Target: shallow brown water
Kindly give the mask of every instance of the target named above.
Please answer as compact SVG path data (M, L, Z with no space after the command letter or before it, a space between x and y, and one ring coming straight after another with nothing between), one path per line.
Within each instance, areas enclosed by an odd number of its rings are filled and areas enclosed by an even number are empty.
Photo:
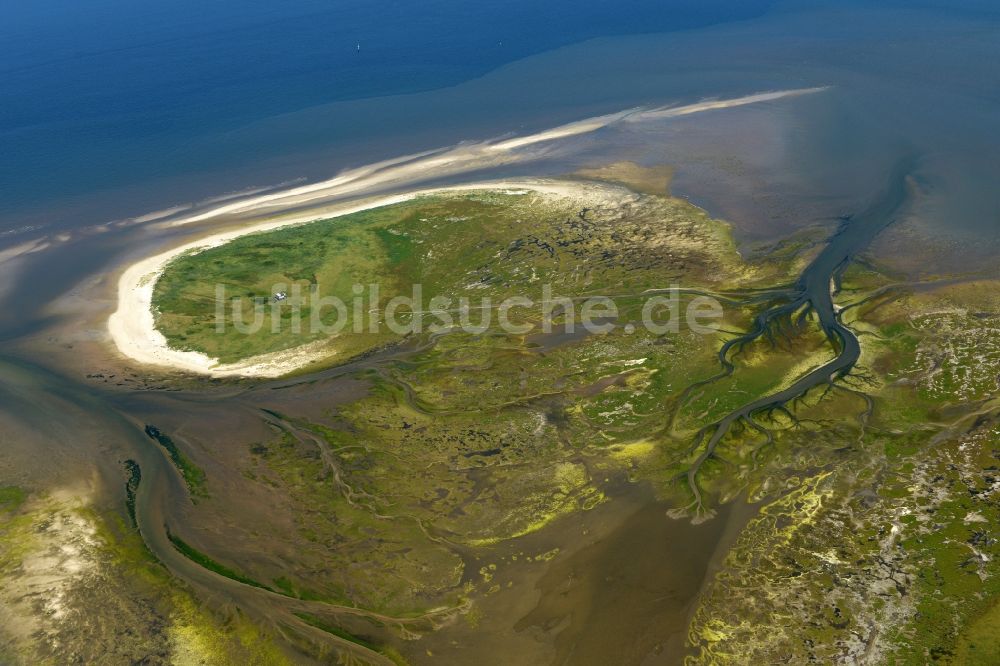
M639 508L611 533L565 559L554 562L537 586L542 595L536 606L518 622L517 629L538 628L552 636L557 651L552 664L594 665L619 664L673 664L682 661L689 615L712 568L712 561L724 547L733 522L744 522L749 512L747 506L724 505L714 519L696 525L687 520L673 520L666 515L667 506L653 502Z

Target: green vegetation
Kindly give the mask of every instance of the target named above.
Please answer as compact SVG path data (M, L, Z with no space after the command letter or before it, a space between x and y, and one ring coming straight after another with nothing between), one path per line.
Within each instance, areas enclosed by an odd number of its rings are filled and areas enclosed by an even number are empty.
M259 412L273 434L252 443L243 478L281 491L295 520L296 571L243 570L291 597L344 604L400 617L417 617L433 609L460 609L497 590L498 574L487 558L501 545L545 530L561 517L603 504L622 480L647 483L685 519L692 499L689 473L701 454L693 443L698 432L748 401L787 386L833 354L814 317L782 323L785 335L757 339L733 356L733 374L719 378L717 351L731 333L704 335L630 330L641 302L626 296L676 283L729 295L722 331L745 331L758 308L751 288L789 283L818 249L812 230L745 263L736 255L724 227L681 201L647 196L614 203L571 202L532 195L475 193L435 197L263 235L176 260L156 286L158 325L172 343L231 361L308 342L288 331L216 335L208 288L222 281L235 293L264 298L276 282L351 299L350 284L380 282L380 304L420 281L429 296L504 298L516 292L537 300L546 282L556 295L619 294L620 316L602 334L545 333L536 313L518 314L531 330L519 336L497 330L421 337L411 352L383 360L358 374L365 394L317 414L290 406ZM695 663L770 662L993 663L1000 591L1000 547L990 528L1000 523L1000 418L997 284L982 282L908 292L866 264L849 269L837 298L845 322L859 334L863 355L849 377L733 426L698 468L697 485L708 507L747 499L761 505L701 600L689 631ZM349 331L328 344L342 358L396 341L394 337ZM310 615L300 619L364 647L375 645ZM191 549L210 569L261 586ZM305 303L292 298L272 310L283 318Z
M364 293L363 312L384 307L394 296L412 296L411 285L421 284L425 304L433 297L452 299L451 308L458 307L458 298L492 299L495 304L514 294L540 300L542 285L549 284L557 297L601 293L638 293L649 288L664 288L683 277L708 287L734 277L740 262L725 227L683 201L648 196L623 202L573 201L533 194L477 193L433 196L282 230L245 236L221 246L176 258L157 281L153 300L157 325L173 347L200 351L227 362L328 339L328 352L345 358L400 339L383 325L381 333L355 332L354 285L379 284L377 303ZM238 304L226 303L224 333L217 332L216 285L224 285L227 298L242 297ZM250 323L258 312L261 328L253 333L240 332L233 319ZM319 298L335 296L349 307L344 313L320 304ZM336 337L311 325L333 326L343 314L345 327ZM289 299L275 303L270 297L277 291L287 292ZM301 316L302 328L296 331L291 320ZM477 323L482 313L472 311L470 320ZM436 315L428 315L428 324L440 323Z
M186 456L180 450L170 437L163 433L155 426L147 425L145 429L145 433L164 448L175 466L181 474L189 490L190 494L195 501L199 498L208 498L205 473Z
M139 465L133 460L129 459L124 462L124 466L129 475L125 485L126 495L126 507L129 518L133 527L137 527L137 523L135 511L136 492L141 481L141 471Z
M975 620L957 640L952 663L973 666L989 666L1000 662L1000 603L995 603L983 616Z
M308 624L340 638L356 644L381 654L400 666L408 666L409 662L396 650L390 646L379 645L368 639L362 638L352 634L341 628L332 625L320 618L306 613L296 613L294 614Z
M373 494L382 490L364 482L365 473L392 456L388 452L376 458L357 446L324 458L319 447L326 446L326 439L309 437L304 424L298 424L271 442L253 446L252 468L258 483L279 485L295 504L295 518L300 536L296 559L303 564L294 574L260 572L257 576L273 578L275 588L292 597L361 607L396 616L415 615L435 605L435 597L444 605L458 605L463 592L460 586L461 560L438 543L428 540L422 525L406 505L387 507L390 497Z
M0 488L0 510L7 511L16 511L20 505L24 502L27 497L27 493L22 489L16 486L5 486Z
M3 546L0 550L0 574L18 565L22 556L30 549L34 541L30 531L31 521L22 509L29 496L25 490L16 486L2 486L0 490L0 542Z
M305 613L295 613L295 615L310 625L343 639L361 646L373 651L379 652L379 646L370 640L353 635L343 629L336 627L313 615Z
M779 654L795 662L868 661L875 663L993 663L997 644L988 635L1000 594L1000 548L991 528L1000 522L997 475L1000 458L1000 405L993 397L1000 366L991 314L1000 306L995 287L955 285L918 293L890 292L861 306L852 325L865 332L862 363L849 385L873 398L875 408L868 418L858 418L865 408L859 394L846 394L796 408L797 423L782 430L773 443L780 466L763 485L787 488L792 478L800 484L794 492L765 506L760 515L742 534L709 596L704 599L691 631L700 653L691 663L749 659L766 661ZM979 402L963 402L961 396L978 397Z
M248 577L243 575L220 563L194 548L168 530L167 535L171 542L179 552L189 559L203 567L227 578L255 587L272 591L270 588Z

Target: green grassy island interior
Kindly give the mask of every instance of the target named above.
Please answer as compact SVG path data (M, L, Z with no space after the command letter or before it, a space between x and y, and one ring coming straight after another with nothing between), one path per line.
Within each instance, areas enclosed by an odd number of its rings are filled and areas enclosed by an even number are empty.
M155 285L156 324L172 344L232 362L321 340L334 363L400 342L397 334L344 331L334 336L269 329L253 334L216 331L215 287L243 297L247 312L281 284L290 298L264 306L266 318L310 307L302 295L318 292L351 302L353 284L380 283L379 305L421 283L425 299L521 295L540 301L544 283L558 296L615 295L621 312L608 332L583 335L544 333L536 313L525 309L516 316L531 329L516 336L493 327L482 333L423 334L425 345L361 373L368 390L319 419L275 411L265 414L274 436L249 445L244 482L280 488L299 516L336 516L335 520L299 520L296 547L302 565L294 575L234 555L218 566L294 598L323 600L414 618L434 607L459 608L495 593L518 552L504 547L527 535L542 535L557 519L602 505L617 482L647 483L676 515L697 518L734 499L762 507L741 534L690 624L690 646L712 663L748 653L765 662L779 654L800 663L862 653L879 626L892 634L879 640L902 663L919 663L929 653L970 663L995 649L998 546L982 527L1000 521L996 498L1000 404L988 397L1000 369L1000 349L989 331L1000 305L998 290L952 285L918 292L884 289L893 281L867 264L849 267L836 300L853 305L842 318L861 337L862 355L857 367L831 390L819 389L732 427L705 460L699 433L754 397L780 390L835 355L813 314L788 322L782 336L756 339L732 354L733 373L719 377L719 345L752 327L762 288L789 284L816 252L819 229L741 258L725 225L678 198L624 193L611 199L481 191L434 196L244 238L174 260ZM655 333L636 326L644 292L675 284L720 295L725 313L716 334ZM479 553L482 569L469 571L469 553ZM971 403L941 402L941 395L964 396ZM705 499L695 512L692 490ZM520 555L523 566L539 553Z

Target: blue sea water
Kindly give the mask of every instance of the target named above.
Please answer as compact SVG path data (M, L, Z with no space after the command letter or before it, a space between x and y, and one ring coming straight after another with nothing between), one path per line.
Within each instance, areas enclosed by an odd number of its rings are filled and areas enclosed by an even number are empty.
M23 3L3 2L0 13L0 215L9 225L18 212L35 208L50 199L124 187L197 169L199 165L175 156L187 144L280 114L337 101L400 94L449 86L481 75L505 63L533 54L598 36L682 30L759 16L773 0L634 0L626 3L597 0L507 0L498 3L461 0L177 0L153 2L126 0L37 0ZM216 154L212 159L223 168L228 157Z
M332 176L340 168L459 141L532 130L626 107L812 85L834 85L835 93L807 105L784 129L784 169L812 176L832 191L866 181L899 142L916 141L940 163L951 187L968 189L961 197L968 219L990 219L994 199L981 196L994 172L973 163L995 139L998 88L991 63L998 56L996 0L508 0L503 2L462 0L39 0L20 2L0 2L0 245L17 240L4 230L52 230L108 221L248 187ZM736 130L719 128L703 144L729 140ZM704 180L688 176L692 191ZM665 149L663 159L685 159Z

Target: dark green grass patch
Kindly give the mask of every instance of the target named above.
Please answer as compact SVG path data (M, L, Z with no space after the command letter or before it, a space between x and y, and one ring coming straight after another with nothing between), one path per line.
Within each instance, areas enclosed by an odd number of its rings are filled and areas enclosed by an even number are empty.
M172 439L154 426L148 425L144 428L147 436L156 441L166 450L171 460L183 477L193 498L208 498L205 473L186 456L182 453Z
M187 558L199 565L222 576L257 588L274 591L270 588L216 561L188 544L168 530L167 536L176 549Z

